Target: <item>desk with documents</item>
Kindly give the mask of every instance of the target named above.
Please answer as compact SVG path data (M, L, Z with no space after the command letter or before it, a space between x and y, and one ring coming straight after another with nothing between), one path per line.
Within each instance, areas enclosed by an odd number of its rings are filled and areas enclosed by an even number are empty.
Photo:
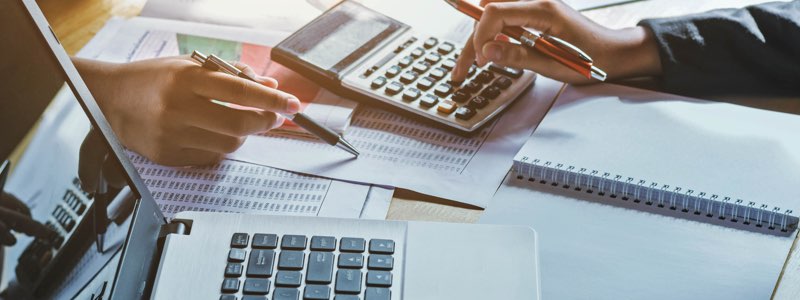
M113 15L120 16L136 16L145 2L140 0L125 1L121 0L106 2L87 0L69 3L61 1L46 0L39 2L68 52L73 53L80 49L105 22L107 18ZM655 17L698 12L720 7L738 7L763 1L754 0L720 1L669 1L651 0L589 11L584 13L595 21L614 28L633 25L640 19L647 17ZM392 202L388 217L390 219L419 220L432 220L458 222L475 222L483 211L463 205L419 195L409 192L397 192ZM794 299L800 296L800 252L796 248L791 254L783 272L783 278L776 290L775 299ZM770 106L777 110L800 113L800 102L795 99L745 99L736 101L748 105L756 104Z

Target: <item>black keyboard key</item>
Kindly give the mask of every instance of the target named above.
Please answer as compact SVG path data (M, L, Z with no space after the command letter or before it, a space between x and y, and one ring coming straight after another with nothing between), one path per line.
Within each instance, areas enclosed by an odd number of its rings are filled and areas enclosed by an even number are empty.
M474 80L479 83L484 84L485 84L489 82L494 78L494 74L492 72L484 70L476 76Z
M302 276L301 272L293 271L277 271L275 279L275 285L283 287L299 287L302 282Z
M446 69L441 68L437 67L430 71L429 76L437 81L440 80L445 77L448 72Z
M479 83L472 81L470 81L461 88L461 90L465 91L466 93L473 94L479 91L483 86Z
M443 42L437 49L438 52L442 54L448 54L452 52L455 48L456 47L452 44L448 42Z
M336 293L357 294L361 292L361 281L362 273L358 270L341 269L337 271L335 287Z
M231 244L229 245L233 248L245 248L248 246L249 242L249 234L245 233L234 233L231 239Z
M225 277L239 277L242 275L243 271L243 265L239 263L228 263L225 270Z
M260 249L276 249L278 242L278 236L275 234L257 234L259 233L253 235L252 247Z
M425 56L425 61L431 64L433 64L438 63L441 59L442 58L440 54L434 53L430 53Z
M387 80L385 77L381 76L377 77L371 82L371 88L376 89L383 87L387 82Z
M304 299L308 299L308 300L312 299L316 300L319 299L323 299L325 300L330 299L330 287L326 285L306 285L304 292Z
M385 74L387 78L393 78L400 74L401 70L402 69L398 66L393 66L389 68L388 68Z
M309 255L309 261L306 276L306 282L311 283L315 283L328 284L332 282L334 263L335 258L333 253L329 252L311 252Z
M416 72L411 71L407 71L403 73L400 78L400 81L405 84L409 84L416 80L418 75L417 74Z
M470 67L468 71L468 77L469 77L473 76L476 72L477 70L477 66L473 65L471 66Z
M224 293L237 293L239 289L240 281L239 279L233 278L228 278L224 279L222 284L221 291Z
M278 269L283 270L300 270L303 268L304 264L305 253L301 251L291 251L287 250L281 252L280 255L278 265Z
M360 253L365 251L366 241L362 238L349 238L345 237L340 240L340 252L356 252Z
M311 240L311 247L310 245L312 251L332 251L336 250L336 238L331 236L313 236Z
M453 69L454 68L456 64L456 60L452 59L453 58L449 58L442 62L441 66L449 71Z
M430 37L425 41L423 46L427 49L431 49L432 48L438 44L438 39L434 38L435 37Z
M501 91L498 87L494 86L490 86L488 87L482 91L480 95L491 100L496 98L500 95Z
M398 66L402 67L400 68L405 68L411 65L411 64L414 60L413 58L409 56L405 56L398 61Z
M417 86L419 89L427 91L428 90L435 84L435 80L432 78L426 76L422 78L417 81Z
M355 253L340 253L338 260L338 268L354 268L359 269L363 267L363 255Z
M453 89L451 85L446 83L441 83L435 87L434 92L437 96L443 97L447 97L452 91Z
M469 94L462 90L459 90L455 92L451 98L452 100L457 102L459 103L463 103L470 99L470 94Z
M249 278L245 280L243 288L243 293L246 294L261 295L265 295L269 293L270 287L270 280L266 279L253 278Z
M267 300L266 296L258 295L243 295L242 298L242 300Z
M272 250L254 249L251 253L248 264L246 275L252 277L271 277L273 273L273 268L275 256L275 252Z
M371 271L372 269L379 270L393 270L393 257L388 255L382 255L374 254L369 256L368 261L368 267Z
M390 300L391 298L391 290L386 288L377 288L371 287L366 289L365 298L365 300Z
M392 273L384 271L370 271L367 273L366 286L390 287L392 284Z
M508 88L512 85L512 80L507 77L503 76L502 76L495 80L492 85L495 86L496 86L502 90L504 90Z
M423 54L424 56L425 51L423 48L419 47L418 47L411 51L410 55L415 59L421 57Z
M427 72L430 66L428 63L424 62L418 62L413 65L412 70L417 73L420 74Z
M470 107L477 109L481 109L487 106L489 102L485 97L480 96L476 96L471 99L469 104L467 105Z
M435 106L439 102L439 98L436 96L429 94L427 94L421 98L419 105L423 107L428 108Z
M246 256L246 250L240 249L230 249L228 257L228 261L231 262L242 262L245 260Z
M294 288L275 288L272 300L299 300L300 292L298 289Z
M306 247L307 237L303 235L284 235L282 241L281 245L281 249L298 250L304 250Z
M464 106L462 106L457 109L455 113L456 118L463 120L468 120L472 118L476 113L476 110L470 107Z
M489 69L500 74L511 77L516 79L521 77L523 73L524 72L520 69L515 69L515 68L499 66L494 64L490 64Z
M391 95L395 95L399 93L403 90L404 87L401 83L394 81L387 86L385 90L386 94Z
M237 297L234 295L221 295L219 299L222 300L237 300Z
M354 295L347 295L339 294L334 297L334 300L360 300L360 298L358 296Z
M402 99L409 102L415 100L421 96L421 91L415 88L408 88L403 94Z

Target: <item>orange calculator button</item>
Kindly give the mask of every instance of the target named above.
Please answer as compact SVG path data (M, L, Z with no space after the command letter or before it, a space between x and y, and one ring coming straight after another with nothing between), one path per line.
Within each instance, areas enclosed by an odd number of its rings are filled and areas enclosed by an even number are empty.
M457 105L454 101L450 100L446 100L441 102L437 108L438 112L445 114L450 114L457 109Z

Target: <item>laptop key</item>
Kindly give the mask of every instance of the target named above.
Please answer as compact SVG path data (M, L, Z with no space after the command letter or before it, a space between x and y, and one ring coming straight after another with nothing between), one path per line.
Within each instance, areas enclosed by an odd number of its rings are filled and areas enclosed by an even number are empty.
M309 255L309 262L307 271L306 280L309 283L317 283L328 284L332 282L334 263L334 254L330 252L311 252Z
M248 246L249 236L249 234L245 233L234 233L231 239L231 244L229 245L233 248L244 248Z
M368 261L368 267L371 271L372 269L379 270L393 270L393 257L388 255L379 255L375 254L369 256Z
M359 269L363 267L363 255L354 253L342 253L339 255L338 268L355 268Z
M313 236L311 240L311 247L310 245L312 251L334 251L336 248L336 238L329 236Z
M231 262L242 262L245 260L246 256L246 250L240 249L230 249L228 257L228 261Z
M306 247L307 237L303 235L284 235L282 241L281 245L281 249L298 250L304 250Z
M300 292L298 289L294 288L275 288L272 300L299 300Z
M360 253L365 251L366 241L362 238L350 238L344 237L346 238L341 238L340 243L340 252L356 252Z
M371 239L369 249L370 253L387 254L394 254L395 243L393 240L383 239Z
M243 268L242 264L238 263L228 263L225 270L225 277L238 277L242 276Z
M265 295L269 293L270 285L270 280L266 279L253 278L249 278L244 281L243 292L244 294Z
M240 280L235 278L227 278L223 280L221 291L224 293L234 293L238 292L240 283Z
M254 249L251 253L246 272L247 276L258 277L271 277L273 273L273 268L275 256L275 252L272 250Z
M295 271L278 271L275 278L275 285L285 287L299 287L302 282L302 273Z
M337 276L335 285L335 289L336 293L357 294L361 292L361 279L362 275L361 271L357 270L342 269L337 271Z
M283 270L300 270L303 268L304 262L305 253L301 251L292 251L286 250L288 251L281 251L278 264L278 269Z
M266 296L258 295L244 295L243 297L242 295L242 300L267 300Z
M390 287L392 284L392 273L384 271L369 271L367 274L366 284L369 286Z
M305 288L303 298L306 299L326 299L324 300L330 299L330 287L326 285L307 285Z
M265 249L276 249L278 241L278 236L275 234L254 234L252 244L252 248Z
M334 300L360 300L360 298L358 296L354 295L345 295L339 294L334 297Z
M365 298L365 300L390 300L391 298L391 290L386 288L377 288L371 287L366 289Z
M237 300L237 297L234 295L221 295L219 299L222 300Z

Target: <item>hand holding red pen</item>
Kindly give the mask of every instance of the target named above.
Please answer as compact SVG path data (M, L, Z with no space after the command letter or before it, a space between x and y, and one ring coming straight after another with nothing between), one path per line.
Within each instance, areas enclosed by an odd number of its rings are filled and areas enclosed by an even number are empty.
M454 81L460 81L464 79L466 71L474 60L479 66L491 62L507 66L529 69L551 78L572 83L589 83L598 81L586 77L538 51L505 41L497 38L506 27L520 26L532 29L567 41L590 55L595 65L606 71L610 79L649 75L660 73L660 63L657 49L651 33L642 27L613 30L595 23L558 0L510 1L506 2L482 0L481 4L484 8L483 14L476 26L473 34L467 42L458 60L457 68L452 72Z

